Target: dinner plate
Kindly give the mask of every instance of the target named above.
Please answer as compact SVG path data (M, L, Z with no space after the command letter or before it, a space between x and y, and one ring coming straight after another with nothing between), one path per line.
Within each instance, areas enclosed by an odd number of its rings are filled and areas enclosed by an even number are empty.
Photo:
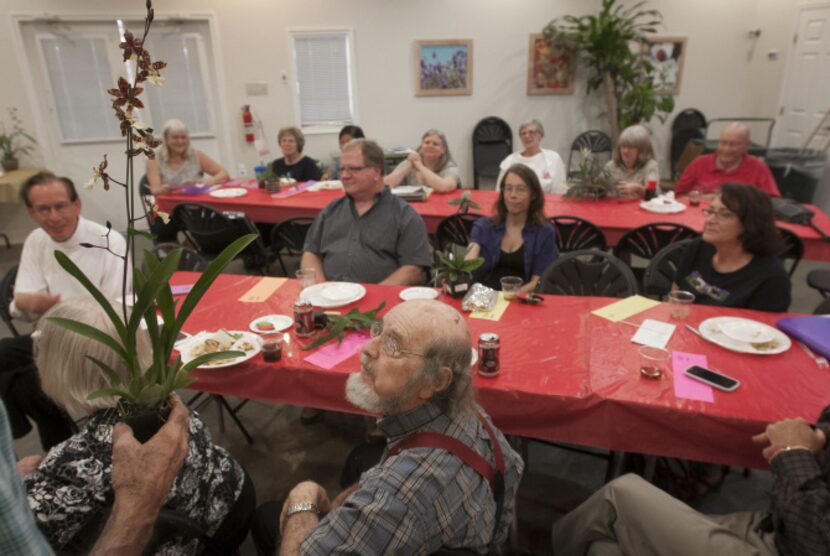
M209 195L216 198L232 198L244 196L248 193L247 189L240 187L233 187L229 188L218 189L210 192Z
M400 298L405 301L420 299L436 299L439 294L436 289L425 287L410 287L403 290L398 294Z
M246 331L230 330L225 331L238 338L230 347L227 351L243 351L244 355L215 362L210 362L199 367L201 369L215 369L224 368L236 365L246 361L260 353L262 346L262 340L259 335ZM208 332L201 332L177 343L176 347L182 355L182 362L186 364L196 358L199 354L193 354L196 347L212 337L218 331L212 331ZM251 347L248 349L243 349L246 343Z
M361 284L345 282L326 282L308 287L301 292L300 296L320 308L334 308L344 306L354 302L362 298L366 295L366 290Z
M769 355L783 353L791 347L792 343L789 337L779 330L766 324L751 320L737 317L712 317L701 322L698 329L704 338L720 346L735 352L763 355ZM761 342L750 342L742 341L728 335L724 331L724 326L735 327L733 323L742 321L744 327L757 327L766 331L770 336L770 340Z
M675 201L671 203L653 203L644 201L640 203L640 207L647 211L662 214L670 214L683 212L687 208L685 204Z
M732 339L747 343L755 343L770 342L774 337L774 329L766 325L746 319L735 319L725 323L720 328L723 333Z
M249 328L253 331L259 333L269 333L280 332L287 329L292 326L293 322L292 318L286 315L278 314L273 314L260 317L255 319L249 324ZM271 328L263 328L257 327L258 324L263 322L271 325Z

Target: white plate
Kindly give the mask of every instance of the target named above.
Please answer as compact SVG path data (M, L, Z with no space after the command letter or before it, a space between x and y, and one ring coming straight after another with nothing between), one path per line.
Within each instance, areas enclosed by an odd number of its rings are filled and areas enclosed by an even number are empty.
M400 298L405 301L420 299L424 299L428 300L437 298L439 294L436 289L425 287L411 287L403 290L398 294Z
M264 334L280 332L287 329L292 326L293 322L292 318L286 315L275 314L260 317L255 319L249 324L249 328L256 333ZM270 329L261 329L256 326L258 323L264 321L269 323L274 327Z
M304 299L308 300L315 306L321 308L333 308L345 306L362 298L366 295L366 290L361 284L345 282L327 282L308 287L301 292L300 296Z
M647 211L662 214L670 214L683 212L687 208L685 204L677 202L669 203L653 203L644 201L640 203L640 207Z
M133 307L134 305L134 298L132 293L128 293L126 297L126 306L129 307ZM116 302L117 306L123 305L122 304L125 298L125 296L119 296L116 300Z
M774 338L774 329L764 324L744 319L736 319L722 324L720 328L724 334L735 340L747 343L753 343L768 342Z
M471 361L471 367L473 367L474 368L478 360L478 351L474 346L471 350L472 354Z
M218 189L210 192L209 195L216 198L232 198L244 196L248 193L247 189L240 187L234 187L228 188Z
M787 335L775 328L759 322L735 317L714 317L701 322L698 328L704 338L720 346L735 352L763 355L769 355L783 353L791 347L792 343ZM763 342L749 342L741 341L729 336L724 332L723 327L737 321L741 321L763 327L769 331L772 337L769 341L774 343L769 347L763 346Z
M245 355L225 360L217 364L211 364L201 365L199 369L215 369L224 368L236 365L248 360L260 353L262 345L262 338L258 335L247 331L228 330L227 333L240 336L230 347L227 351L244 351ZM201 332L177 343L177 348L181 354L183 363L188 363L197 357L192 354L195 347L199 344L212 337L217 331L210 332ZM241 349L241 344L245 342L250 343L252 349Z

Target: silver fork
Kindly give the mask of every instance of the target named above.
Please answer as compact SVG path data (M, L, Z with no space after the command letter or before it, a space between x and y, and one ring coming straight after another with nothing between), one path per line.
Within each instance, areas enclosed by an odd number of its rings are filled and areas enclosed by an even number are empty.
M812 358L815 362L819 368L826 368L830 367L830 365L825 357L816 355L807 345L800 341L798 343L808 356Z

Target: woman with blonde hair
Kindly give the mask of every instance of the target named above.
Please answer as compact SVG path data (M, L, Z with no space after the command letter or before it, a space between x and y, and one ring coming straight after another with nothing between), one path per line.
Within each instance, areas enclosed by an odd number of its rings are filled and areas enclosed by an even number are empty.
M431 129L426 131L422 137L421 144L416 151L409 154L406 160L402 161L393 171L384 178L384 183L392 188L401 185L425 185L440 193L450 192L456 189L460 184L459 170L450 153L446 137L442 132L436 129Z
M86 414L88 419L79 432L51 449L35 470L23 478L31 509L42 532L55 550L60 551L90 522L112 503L112 434L114 425L120 420L116 399L111 396L89 399L91 392L109 386L100 369L90 358L95 358L115 371L129 385L129 374L123 362L114 350L97 341L69 330L49 319L55 317L78 320L116 338L114 327L104 311L92 297L80 297L58 303L39 322L34 345L35 358L44 391L56 404L69 410ZM185 515L230 553L244 540L255 505L253 487L239 464L222 448L214 445L207 427L195 412L191 412L189 420L188 454L182 468L174 482L165 506ZM199 548L197 540L176 540L165 541L157 550L178 554L195 554ZM136 349L139 360L146 364L153 358L148 333L138 333Z
M659 173L658 164L655 158L649 131L641 125L634 125L624 129L619 138L611 160L605 165L616 185L618 190L623 196L643 197L649 180L659 181Z

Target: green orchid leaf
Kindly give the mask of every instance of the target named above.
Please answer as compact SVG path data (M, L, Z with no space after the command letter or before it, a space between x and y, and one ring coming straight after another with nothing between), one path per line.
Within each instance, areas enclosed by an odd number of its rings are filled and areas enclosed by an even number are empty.
M109 381L112 387L116 387L121 386L123 382L120 376L111 367L104 363L100 360L90 355L86 355L86 358L91 361L100 368Z
M135 399L130 392L122 388L103 388L94 391L87 396L87 399L91 401L97 399L110 396L125 399L131 402L135 402Z
M208 362L216 360L230 359L246 355L245 352L239 351L220 351L222 352L217 352L200 355L187 363L182 367L182 371L187 372L200 366Z

